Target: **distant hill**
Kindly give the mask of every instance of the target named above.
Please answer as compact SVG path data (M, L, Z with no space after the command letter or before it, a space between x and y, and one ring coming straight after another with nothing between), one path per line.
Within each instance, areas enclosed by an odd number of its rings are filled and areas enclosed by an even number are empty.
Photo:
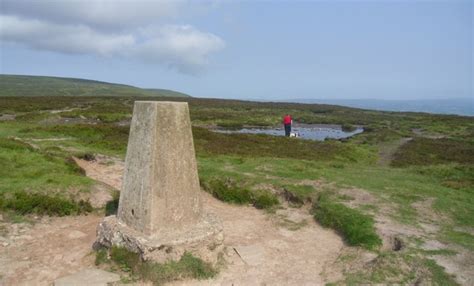
M0 75L0 96L153 96L176 97L190 97L189 95L171 90L161 89L143 89L128 85L110 83L98 81L82 79L54 77L40 76L10 75Z
M474 98L454 98L450 99L437 99L415 100L391 100L369 99L295 99L287 100L292 102L307 103L330 104L366 109L386 111L415 112L423 112L441 114L452 114L474 116Z

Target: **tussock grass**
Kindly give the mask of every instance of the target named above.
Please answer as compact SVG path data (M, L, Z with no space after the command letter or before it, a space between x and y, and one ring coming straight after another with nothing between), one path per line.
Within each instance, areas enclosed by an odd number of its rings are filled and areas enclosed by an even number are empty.
M184 254L179 261L170 261L166 263L143 262L138 254L131 252L124 248L118 247L112 247L110 250L110 261L107 257L107 252L104 250L99 250L96 254L96 265L102 264L108 262L115 264L124 272L129 272L134 276L140 280L149 281L156 285L161 285L167 282L184 279L206 279L214 277L217 273L217 270L207 263L189 253Z
M360 246L369 249L374 249L382 244L380 237L376 234L374 226L374 221L370 216L363 214L359 211L348 207L340 203L334 202L327 193L322 193L314 204L312 212L316 220L324 226L332 228L339 232L344 238L347 243L352 246Z
M228 179L224 180L218 179L212 179L208 181L201 180L201 186L208 192L218 199L225 202L237 204L251 204L255 207L261 209L269 209L279 204L277 197L273 194L269 192L265 191L255 191L253 192L248 189L238 185L235 181Z
M43 194L31 193L31 194L23 191L19 191L12 194L2 194L0 197L0 210L11 210L21 215L32 214L32 213L41 215L58 216L76 215L91 212L93 209L91 205L88 201L81 200L77 202L56 196L51 196Z

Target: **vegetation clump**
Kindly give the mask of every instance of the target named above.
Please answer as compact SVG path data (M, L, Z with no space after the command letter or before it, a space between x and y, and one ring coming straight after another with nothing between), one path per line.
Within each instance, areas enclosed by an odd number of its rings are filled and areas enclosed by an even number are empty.
M117 266L124 272L130 272L135 279L152 282L155 285L161 285L167 282L184 279L206 279L214 277L218 272L208 263L207 263L187 252L183 255L179 261L171 261L164 263L158 263L142 261L139 254L128 251L126 248L118 247L112 247L110 250L110 260L107 256L107 250L99 250L96 254L96 265L107 263L111 263Z
M285 158L311 160L322 161L326 161L337 158L343 158L348 160L352 160L356 152L352 146L341 144L338 142L323 142L308 140L293 140L289 138L269 135L239 134L224 134L210 131L204 128L194 127L193 132L195 143L197 153L212 155L228 155L233 154L248 157L258 157Z
M382 241L375 231L373 218L367 215L363 214L359 211L348 207L332 200L327 193L322 193L314 204L313 209L313 214L316 220L324 226L332 228L339 232L344 238L347 243L352 246L360 246L369 249L374 249L381 245Z
M202 187L216 198L222 201L237 204L251 204L255 207L261 209L269 209L279 204L279 202L276 196L270 192L264 191L253 192L246 188L240 186L234 181L229 179L223 180L217 179L213 179L205 182L201 181Z
M243 129L243 124L239 123L231 122L221 122L216 125L224 129L231 130L239 130Z
M445 138L438 139L424 138L416 138L401 146L400 148L395 154L393 159L390 165L397 167L404 167L412 165L431 165L436 164L451 163L455 162L463 164L474 164L474 143L466 140L457 140Z
M358 129L357 128L357 127L351 124L342 124L341 126L341 130L345 132L352 132Z
M91 212L93 209L91 205L88 201L81 200L77 202L65 199L58 196L52 196L36 193L28 193L24 191L18 191L10 195L2 194L0 197L0 210L12 210L22 215L30 214L34 213L34 214L54 216L59 216L76 215Z

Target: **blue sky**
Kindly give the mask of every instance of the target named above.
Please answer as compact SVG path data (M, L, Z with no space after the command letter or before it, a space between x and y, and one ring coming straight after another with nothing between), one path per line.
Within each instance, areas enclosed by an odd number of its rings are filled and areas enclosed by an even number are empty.
M215 1L211 2L183 1L114 1L110 0L68 1L3 0L0 18L1 54L1 73L44 75L85 78L152 88L166 88L188 93L194 96L247 99L300 99L304 98L341 99L369 98L386 99L408 99L473 97L473 38L473 19L474 9L472 1L331 1Z

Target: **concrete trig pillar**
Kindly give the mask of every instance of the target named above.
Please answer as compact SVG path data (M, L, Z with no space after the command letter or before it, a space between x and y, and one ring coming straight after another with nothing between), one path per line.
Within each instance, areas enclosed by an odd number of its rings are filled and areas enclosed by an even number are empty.
M169 228L175 229L196 223L201 217L200 189L188 107L188 103L175 102L136 101L134 108L126 157L124 177L118 213L118 219L138 231L150 235Z
M188 107L188 103L174 102L135 101L126 156L124 177L117 216L108 216L98 225L96 246L110 247L114 245L124 247L141 254L143 259L161 262L168 260L178 260L186 250L207 261L214 262L223 246L223 230L220 222L214 215L203 212L200 197L200 189Z

